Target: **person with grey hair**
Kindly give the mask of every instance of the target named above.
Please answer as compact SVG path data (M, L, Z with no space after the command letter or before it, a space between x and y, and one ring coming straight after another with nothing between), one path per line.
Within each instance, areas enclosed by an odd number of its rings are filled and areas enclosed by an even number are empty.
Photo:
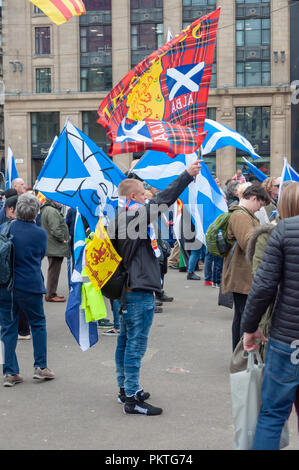
M16 354L16 348L18 337L18 331L19 309L23 310L27 317L31 328L34 356L34 379L43 380L52 379L56 376L47 366L47 344L46 321L43 306L43 294L46 292L41 269L41 263L47 249L47 234L44 229L36 225L35 220L39 210L39 200L28 192L18 197L16 209L16 220L12 221L10 227L10 233L13 237L12 241L14 246L13 290L4 285L0 285L0 312L1 340L4 346L4 359L3 363L4 387L11 387L18 383L23 382L23 378L19 375L19 367Z

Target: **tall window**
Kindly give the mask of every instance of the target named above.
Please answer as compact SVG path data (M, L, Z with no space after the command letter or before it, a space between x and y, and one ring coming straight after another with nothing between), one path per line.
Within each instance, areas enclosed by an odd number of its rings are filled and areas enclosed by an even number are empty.
M85 134L89 137L105 152L109 151L110 142L103 127L97 123L98 115L96 111L82 111L82 129Z
M266 106L264 107L236 107L236 130L242 135L248 139L248 140L253 146L255 150L262 158L254 162L255 166L267 168L269 171L270 163L270 139L271 117L271 108ZM239 150L237 150L237 166L242 168L244 164L242 156L250 160L250 157L246 154Z
M183 12L183 29L190 25L193 22L203 16L215 10L217 6L216 4L216 0L182 0ZM212 74L210 84L210 88L217 88L217 76L216 53L216 48L215 46L214 55L214 59L212 67Z
M163 18L163 4L162 0L131 0L131 63L132 67L136 65L153 52L159 48L165 43L164 39Z
M35 112L31 114L31 145L32 167L32 183L34 183L40 171L54 138L59 135L59 112Z
M36 27L35 30L35 54L38 55L47 55L51 53L50 36L50 27Z
M251 1L249 5L246 5L250 2L237 0L236 15L236 84L238 87L257 86L267 86L271 84L270 54L271 34L270 11L270 1L257 2Z
M39 68L37 69L36 70L36 92L39 93L51 93L51 69L49 68Z
M81 86L81 91L85 92L90 91L100 91L109 90L112 86L112 40L111 17L111 0L90 0L85 2L87 14L80 17L80 48Z

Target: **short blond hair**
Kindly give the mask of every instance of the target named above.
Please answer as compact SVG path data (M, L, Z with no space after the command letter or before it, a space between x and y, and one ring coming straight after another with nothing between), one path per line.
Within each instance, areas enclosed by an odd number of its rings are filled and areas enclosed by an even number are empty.
M118 193L120 197L124 197L128 198L132 193L132 192L140 190L140 184L143 189L143 187L142 182L136 179L132 178L128 178L120 182L119 186L118 187Z
M250 182L247 182L239 184L237 188L237 192L239 199L241 199L245 190L250 186L253 184Z

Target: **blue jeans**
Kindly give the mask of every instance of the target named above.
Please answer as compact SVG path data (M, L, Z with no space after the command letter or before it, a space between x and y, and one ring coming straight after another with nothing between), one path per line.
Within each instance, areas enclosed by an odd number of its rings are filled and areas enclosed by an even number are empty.
M223 264L223 259L220 257L213 255L208 252L206 252L205 261L204 273L205 281L212 281L217 284L221 283L222 270Z
M19 374L19 367L16 354L16 349L18 337L19 308L23 311L27 317L31 328L34 354L34 367L47 367L46 322L43 307L43 301L42 294L35 294L13 289L13 293L9 292L4 288L0 288L0 314L1 336L1 341L4 346L4 355L3 374Z
M188 273L193 273L195 270L197 266L197 264L201 259L204 260L205 258L205 247L204 245L199 249L195 250L191 250L189 259L188 264Z
M112 300L111 302L113 315L113 319L114 329L120 330L120 317L119 312L121 304L119 300Z
M119 387L124 387L126 396L132 396L140 389L139 380L141 361L146 351L149 332L152 324L154 313L154 294L147 291L134 291L126 293L126 300L127 304L125 309L120 317L120 334L118 335L117 346L115 354L116 368L116 374L117 382Z
M296 348L292 348L288 345L278 341L269 338L267 348L264 375L262 386L262 404L257 424L253 448L255 450L279 450L281 433L285 422L289 417L299 383L299 343Z

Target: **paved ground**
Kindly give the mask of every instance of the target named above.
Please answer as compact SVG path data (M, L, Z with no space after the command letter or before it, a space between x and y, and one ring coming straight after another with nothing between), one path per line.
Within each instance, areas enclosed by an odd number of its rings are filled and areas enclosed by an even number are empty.
M155 315L150 337L148 350L143 362L141 382L151 394L151 403L162 407L164 411L160 417L127 416L122 413L122 406L116 400L117 390L114 375L114 354L116 338L101 335L97 345L83 353L77 345L64 321L65 304L45 304L48 333L48 364L55 371L57 378L52 382L38 383L32 379L32 341L19 341L17 350L21 372L26 382L11 389L0 387L0 450L17 449L65 449L150 450L231 449L233 432L228 368L231 352L231 332L232 310L217 306L218 289L204 287L202 281L187 281L185 274L171 270L166 279L166 291L175 297L174 303L165 304L163 313ZM299 449L299 440L296 431L296 418L293 412L290 420L291 444L288 449ZM59 294L67 295L65 264L61 277Z

